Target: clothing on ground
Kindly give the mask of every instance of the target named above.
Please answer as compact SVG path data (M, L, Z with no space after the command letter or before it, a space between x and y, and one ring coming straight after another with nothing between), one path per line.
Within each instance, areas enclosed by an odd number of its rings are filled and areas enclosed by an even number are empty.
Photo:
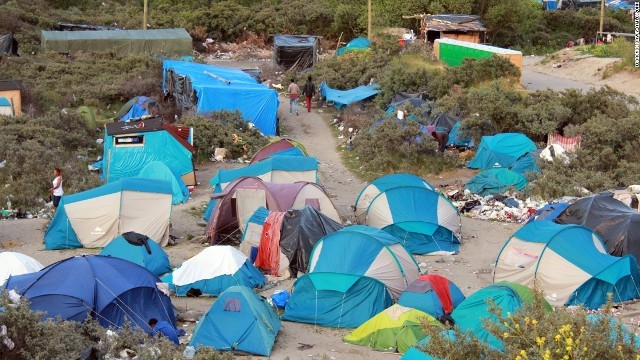
M155 326L153 330L154 331L154 335L161 334L171 341L177 345L179 345L179 340L175 329L166 321L159 321Z

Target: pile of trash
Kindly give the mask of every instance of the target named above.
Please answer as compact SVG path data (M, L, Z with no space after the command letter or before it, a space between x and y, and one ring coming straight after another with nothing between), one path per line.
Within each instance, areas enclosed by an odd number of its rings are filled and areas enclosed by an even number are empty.
M454 188L444 191L444 193L458 209L464 215L472 218L476 218L484 220L491 220L507 222L524 223L539 209L548 204L548 202L541 199L528 197L524 200L519 199L520 194L516 192L509 192L497 195L491 195L483 197L472 193L467 189Z

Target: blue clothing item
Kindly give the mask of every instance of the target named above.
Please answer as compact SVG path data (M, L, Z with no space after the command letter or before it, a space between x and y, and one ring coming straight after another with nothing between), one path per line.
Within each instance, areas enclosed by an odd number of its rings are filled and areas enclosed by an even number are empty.
M296 115L298 115L298 98L290 98L290 114L293 114L293 109L295 108Z
M175 328L170 324L166 321L159 321L155 326L153 330L154 334L154 335L161 334L171 341L177 345L179 345L179 341Z

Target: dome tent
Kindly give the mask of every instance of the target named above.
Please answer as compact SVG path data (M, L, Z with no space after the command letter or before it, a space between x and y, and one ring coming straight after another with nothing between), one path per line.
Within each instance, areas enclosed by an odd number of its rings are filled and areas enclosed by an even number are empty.
M620 258L608 255L602 242L596 233L584 227L576 225L562 225L549 221L535 221L527 224L514 233L501 250L496 261L493 281L505 280L533 287L536 282L545 295L545 299L553 305L582 305L595 310L608 301L608 293L613 293L613 301L620 302L640 298L640 291L635 284L640 284L640 274L636 260L633 256L629 255Z
M410 253L394 238L381 230L366 226L354 225L328 235L317 242L311 254L309 265L309 273L302 276L294 283L294 291L286 306L282 319L333 327L357 327L392 304L392 299L397 299L406 286L419 276L419 268Z
M186 202L189 198L190 194L189 190L179 175L174 172L167 164L162 161L152 161L142 168L136 177L137 178L141 178L165 180L170 182L172 191L172 203L173 205Z
M120 327L129 322L147 332L151 331L147 323L152 318L168 322L175 327L176 321L171 302L168 296L157 289L158 278L143 267L122 259L95 255L69 257L34 273L10 277L5 288L16 290L19 294L28 298L32 310L44 312L47 319L56 319L59 315L62 320L85 321L89 316L93 317L104 327Z
M308 156L305 147L300 143L292 139L286 138L276 138L256 152L251 159L249 165L263 160L270 157L286 155L287 156L300 156L304 157Z
M281 322L276 313L266 300L249 288L242 286L232 286L224 291L199 321L191 338L190 345L195 347L208 346L220 351L241 351L246 353L269 357L271 353L276 337L281 327Z
M398 300L398 304L422 311L437 319L446 314L450 314L465 298L462 292L453 282L442 276L434 274L422 275L407 287Z
M265 283L263 274L251 263L249 259L236 249L230 246L217 245L208 247L195 256L189 259L171 273L162 278L163 282L168 283L170 288L176 291L176 296L186 296L194 292L204 295L217 296L229 287L239 285L251 288L262 287Z
M144 267L157 276L165 274L171 271L168 255L164 251L158 244L144 235L133 232L127 232L113 239L99 254L105 256L110 256L127 260Z
M0 252L0 287L4 285L10 276L22 275L39 271L44 267L40 262L26 255L15 252Z
M475 156L467 165L470 168L475 169L486 170L494 168L516 168L520 174L524 175L525 171L540 171L531 153L537 150L533 141L529 139L526 135L518 133L502 133L491 136L483 136ZM524 166L517 162L526 162Z

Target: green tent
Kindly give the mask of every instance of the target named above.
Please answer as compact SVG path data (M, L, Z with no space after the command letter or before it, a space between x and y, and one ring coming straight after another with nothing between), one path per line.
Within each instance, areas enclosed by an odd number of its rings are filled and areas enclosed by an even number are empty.
M353 344L371 347L376 350L404 353L413 345L428 335L424 332L423 323L432 326L442 327L441 323L431 316L421 311L396 304L381 312L344 337L345 342Z
M86 106L80 106L77 110L77 111L86 121L90 128L95 129L97 128L97 124L95 118L95 116L91 108L90 108Z
M51 51L59 53L71 54L81 51L85 52L115 50L118 55L124 56L136 54L163 55L187 55L192 53L192 38L184 28L175 29L131 30L72 31L42 31L41 40L41 52Z

